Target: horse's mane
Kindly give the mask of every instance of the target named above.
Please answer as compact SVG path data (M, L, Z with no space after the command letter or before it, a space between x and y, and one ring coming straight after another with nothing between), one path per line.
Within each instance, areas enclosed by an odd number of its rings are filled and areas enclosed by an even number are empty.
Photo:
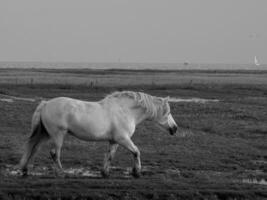
M159 105L162 105L159 107L166 107L164 106L163 106L163 102L162 98L153 96L150 95L142 92L124 91L117 91L107 95L105 99L116 98L126 98L133 99L136 103L136 105L141 107L144 108L151 118L155 118L156 117L158 113Z

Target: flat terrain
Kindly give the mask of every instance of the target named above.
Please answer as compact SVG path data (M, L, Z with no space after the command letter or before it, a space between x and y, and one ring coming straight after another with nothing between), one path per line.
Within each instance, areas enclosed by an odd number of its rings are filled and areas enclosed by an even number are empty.
M25 70L11 69L0 69L0 198L21 199L29 198L50 199L267 199L267 73L254 71L156 71L148 70L144 71L114 70L70 70L29 69ZM43 145L30 167L30 176L26 178L20 177L15 169L23 150L23 145L29 135L31 117L40 100L60 96L66 96L91 101L99 100L112 91L125 89L136 91L141 91L158 96L166 96L189 99L193 98L216 99L220 101L203 103L188 102L170 103L173 116L180 127L179 132L174 136L163 133L150 122L145 122L138 127L132 141L140 148L143 169L141 178L135 179L129 175L132 159L130 153L120 147L114 160L110 179L105 179L100 176L99 172L102 167L103 156L107 149L107 144L102 142L84 142L70 136L65 139L62 155L63 166L66 170L66 177L56 177L49 154L50 143ZM32 98L36 101L16 99L14 97ZM8 96L13 96L13 103L8 101Z

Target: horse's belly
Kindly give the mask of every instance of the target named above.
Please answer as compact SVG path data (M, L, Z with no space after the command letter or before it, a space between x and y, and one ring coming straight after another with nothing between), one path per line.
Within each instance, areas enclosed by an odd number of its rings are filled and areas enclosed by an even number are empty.
M71 123L70 121L69 124L69 129L70 133L80 139L85 140L89 140L87 141L94 140L107 140L111 139L110 131L110 127L108 122L102 119L100 119L96 116L93 117L95 118L80 118L72 117Z
M100 132L89 130L83 130L71 129L70 128L69 133L72 135L82 140L92 141L101 140L110 140L111 138L109 134L107 133Z

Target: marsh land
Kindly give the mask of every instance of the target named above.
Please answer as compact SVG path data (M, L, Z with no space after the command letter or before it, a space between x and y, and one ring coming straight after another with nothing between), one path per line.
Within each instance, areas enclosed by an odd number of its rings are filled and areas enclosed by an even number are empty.
M185 70L171 70L167 71L155 70L126 70L60 69L0 69L0 199L29 199L33 198L44 199L267 199L267 71ZM90 101L98 101L115 90L126 90L141 91L157 96L189 99L194 98L215 99L219 101L202 103L192 102L170 102L172 115L180 127L178 133L174 136L163 133L150 122L145 122L138 127L132 141L140 148L143 169L141 178L135 179L129 175L129 169L132 165L131 155L121 147L116 154L110 179L103 179L98 172L102 169L103 156L107 149L107 144L102 142L84 142L70 136L65 139L62 155L62 165L69 172L64 178L55 176L52 163L49 154L49 143L42 146L30 168L31 174L26 178L20 177L15 170L23 150L23 145L29 135L31 117L40 100L61 96L65 96Z

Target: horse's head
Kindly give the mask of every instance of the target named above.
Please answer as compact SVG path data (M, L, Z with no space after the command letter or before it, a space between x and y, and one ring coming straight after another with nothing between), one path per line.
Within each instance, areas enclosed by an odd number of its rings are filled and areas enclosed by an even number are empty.
M170 109L169 102L168 104L169 97L165 98L161 98L161 102L158 108L157 117L156 116L155 121L159 126L160 128L166 132L168 132L172 135L176 133L178 127L176 123L171 114Z

